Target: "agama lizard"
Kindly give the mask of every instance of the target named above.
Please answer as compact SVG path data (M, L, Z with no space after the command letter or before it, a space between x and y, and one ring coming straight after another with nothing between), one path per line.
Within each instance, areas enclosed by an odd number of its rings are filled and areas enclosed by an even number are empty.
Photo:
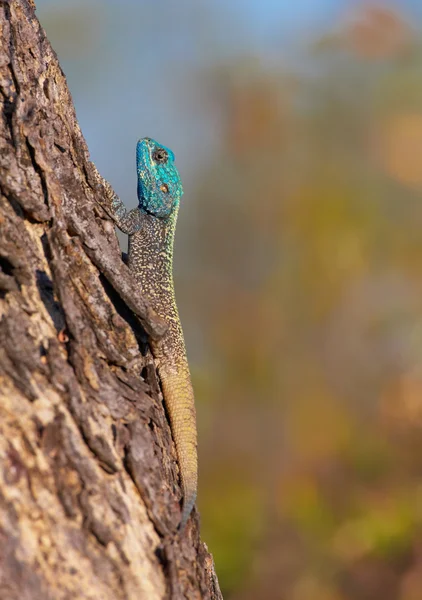
M166 408L168 412L179 464L181 484L183 495L183 507L180 529L184 528L195 502L197 491L197 441L195 404L183 334L176 303L173 281L173 245L178 212L183 189L173 152L150 138L138 140L136 154L138 182L137 190L139 202L138 208L127 211L123 203L106 181L102 180L106 193L106 205L102 205L120 230L129 235L128 266L139 283L141 292L146 295L157 314L168 322L168 331L159 342L150 342L152 352L157 364Z

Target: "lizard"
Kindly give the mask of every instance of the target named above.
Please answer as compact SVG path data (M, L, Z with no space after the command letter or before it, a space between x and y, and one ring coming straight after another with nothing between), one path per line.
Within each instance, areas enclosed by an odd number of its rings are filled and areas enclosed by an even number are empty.
M183 333L176 302L173 278L173 246L178 213L183 190L179 173L175 165L175 156L172 150L147 137L138 140L136 150L138 207L128 211L109 183L100 176L106 196L103 207L119 229L129 237L127 262L130 270L155 311L168 325L167 331L159 342L150 339L150 346L156 363L166 408L169 418L178 461L183 500L182 514L179 529L183 530L188 520L196 499L198 474L196 415L193 392Z

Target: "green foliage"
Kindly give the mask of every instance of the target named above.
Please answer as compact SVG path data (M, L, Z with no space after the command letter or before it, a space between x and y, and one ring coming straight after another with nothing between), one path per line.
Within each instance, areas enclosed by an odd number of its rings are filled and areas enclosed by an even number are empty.
M240 76L224 79L227 115L226 150L203 175L198 195L202 202L198 251L198 282L206 288L212 273L212 304L207 304L207 333L219 361L207 363L210 374L207 406L210 428L202 439L201 505L205 536L215 554L220 578L227 595L241 587L235 598L273 598L357 600L368 597L405 599L400 593L417 541L422 517L414 474L419 472L422 431L422 379L419 374L422 351L420 270L422 262L422 107L421 50L411 37L401 38L402 21L370 14L364 28L337 35L307 58L310 76L302 73L293 78L265 70L259 62L243 63ZM227 463L238 468L242 478L228 475ZM366 27L385 28L366 37Z
M251 558L262 520L262 503L259 497L259 492L239 476L239 473L226 470L218 475L223 476L225 481L223 488L208 485L202 486L200 501L207 517L203 522L203 535L213 552L222 586L223 591L237 588L247 575L251 565Z

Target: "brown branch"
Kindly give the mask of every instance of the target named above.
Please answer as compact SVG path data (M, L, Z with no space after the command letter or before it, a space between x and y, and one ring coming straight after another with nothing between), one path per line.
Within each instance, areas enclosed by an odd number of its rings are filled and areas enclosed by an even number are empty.
M2 114L0 133L0 597L9 600L20 598L89 599L221 598L211 556L200 541L197 513L182 536L175 531L180 519L180 493L174 447L157 386L154 366L146 344L147 336L157 339L165 332L165 323L154 314L122 261L113 226L98 205L102 191L90 184L92 169L86 145L78 125L64 75L34 12L34 4L29 0L0 1L1 46L0 51L0 85Z

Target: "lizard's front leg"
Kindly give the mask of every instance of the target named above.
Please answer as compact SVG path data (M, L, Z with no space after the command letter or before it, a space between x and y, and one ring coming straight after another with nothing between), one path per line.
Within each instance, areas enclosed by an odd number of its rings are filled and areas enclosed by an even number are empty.
M92 174L96 187L103 187L104 193L100 205L112 219L117 227L124 233L130 236L142 229L143 225L143 215L139 209L135 208L128 211L120 198L114 191L108 181L101 176L93 163L91 163L92 167Z
M104 180L104 186L106 194L105 199L105 203L101 205L113 220L118 228L124 233L130 236L141 230L143 226L143 215L138 207L128 211L122 201L112 188L109 183Z

